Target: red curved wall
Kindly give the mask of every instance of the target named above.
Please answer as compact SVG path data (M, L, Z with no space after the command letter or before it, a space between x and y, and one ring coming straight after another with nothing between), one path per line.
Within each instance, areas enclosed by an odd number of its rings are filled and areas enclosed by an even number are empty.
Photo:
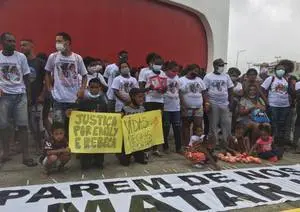
M165 4L152 0L0 0L0 32L9 31L15 34L18 40L22 38L30 38L34 40L36 44L36 52L48 52L54 51L55 38L55 34L60 31L66 31L72 36L73 42L73 51L79 53L83 56L94 56L111 61L115 61L117 52L123 49L128 50L130 63L133 65L140 65L145 63L145 57L148 52L154 51L159 53L166 59L173 59L182 64L196 63L206 68L207 63L207 40L204 27L197 16L178 7Z

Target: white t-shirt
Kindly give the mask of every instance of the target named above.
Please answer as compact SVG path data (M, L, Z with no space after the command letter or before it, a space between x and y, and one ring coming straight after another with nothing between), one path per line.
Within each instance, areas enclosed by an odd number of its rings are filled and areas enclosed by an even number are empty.
M163 94L159 92L154 90L151 90L146 93L145 102L151 102L164 103L164 96ZM160 71L160 75L156 74L151 70L152 71L147 71L145 74L146 84L145 88L147 88L151 87L151 82L152 84L151 78L157 76L159 76L163 78L166 78L166 76L164 72L162 71Z
M114 79L119 72L119 67L114 63L115 64L111 64L107 66L104 72L104 75L103 76L108 79L108 87L107 96L109 100L113 100L115 99L114 92L111 87Z
M300 81L298 82L296 82L295 89L296 91L300 90Z
M204 82L208 90L209 101L213 104L220 106L228 106L229 103L228 98L228 89L234 87L233 83L231 79L228 74L223 73L223 74L218 75L214 73L208 73L204 78Z
M138 88L138 84L137 80L133 77L126 78L120 75L113 80L113 82L111 88L114 90L118 90L121 95L124 96L129 99L129 93L132 88ZM119 99L117 96L116 99L115 112L120 112L122 109L124 105L124 102Z
M268 97L269 105L272 107L288 107L290 106L288 90L288 83L286 79L284 78L280 79L276 77L275 77L273 82L272 83L273 77L272 75L265 80L261 86L266 90L269 92Z
M101 76L103 75L99 73L96 73L92 74L87 74L87 82L88 84L90 80L94 78L98 78L100 80L101 84L107 87L108 87L108 86L103 76Z
M167 77L167 91L164 95L164 111L180 111L180 100L179 95L180 81L178 76L173 77L175 78L171 78Z
M20 52L14 51L14 54L10 56L6 56L2 54L2 51L0 51L0 91L1 89L4 93L13 94L19 94L26 93L26 89L24 81L23 76L30 74L30 68L29 68L26 56Z
M81 56L73 52L70 56L64 56L59 52L55 52L50 55L48 59L47 63L45 67L45 70L52 73L54 77L54 86L52 91L52 95L55 100L59 102L68 103L75 103L77 97L77 93L80 88L80 79L77 75L86 76L87 72Z
M196 77L195 79L189 79L184 76L185 77L180 78L180 90L183 96L184 101L187 107L190 108L201 108L203 104L203 101L202 92L206 90L206 87L203 81L200 77Z
M236 95L237 94L241 91L243 90L242 84L239 82L238 81L236 86L234 86L233 91Z
M205 135L200 136L194 135L192 135L190 139L189 146L193 146L193 144L198 142L201 143L202 143L204 138L205 138Z
M139 75L138 81L141 82L146 82L146 73L152 70L148 69L150 68L148 67L141 69Z

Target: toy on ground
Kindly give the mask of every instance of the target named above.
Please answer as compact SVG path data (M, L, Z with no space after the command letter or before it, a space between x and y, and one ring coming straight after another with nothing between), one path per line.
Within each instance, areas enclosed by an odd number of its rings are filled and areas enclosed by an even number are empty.
M261 159L256 157L250 156L246 153L241 153L243 154L237 153L236 155L232 155L232 154L228 152L226 153L218 153L217 156L220 160L231 163L241 162L242 163L251 163L262 164Z

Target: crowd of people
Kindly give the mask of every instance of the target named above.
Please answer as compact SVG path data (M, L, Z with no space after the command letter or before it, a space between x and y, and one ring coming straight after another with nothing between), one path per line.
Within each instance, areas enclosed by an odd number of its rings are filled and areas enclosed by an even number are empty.
M141 68L132 68L128 62L129 55L127 51L120 51L115 63L109 64L105 61L91 57L82 58L79 54L73 53L71 47L72 41L71 36L64 32L58 33L56 37L56 51L48 56L44 54L35 54L33 41L29 39L20 40L20 52L16 51L16 40L13 34L7 32L1 35L2 50L0 56L0 138L3 144L2 151L1 164L10 160L10 144L16 140L20 141L23 157L22 163L30 167L38 164L29 154L28 143L28 131L32 132L37 150L42 152L40 161L48 171L55 164L60 170L70 160L71 154L68 145L68 120L73 110L96 112L122 113L126 115L155 110L162 110L163 135L164 139L162 147L156 146L150 149L133 153L136 162L146 164L150 154L159 157L163 156L162 151L167 154L170 150L169 145L169 134L172 126L176 152L182 154L185 147L197 142L203 145L203 150L213 164L214 159L210 155L214 149L227 150L250 153L257 152L258 156L274 162L281 158L288 145L295 149L299 136L295 127L299 125L300 115L296 121L297 109L297 92L300 88L296 78L289 74L294 70L293 62L286 60L279 61L274 68L274 74L270 75L269 67L263 64L258 72L255 68L251 68L243 75L237 67L233 67L226 70L226 62L222 59L213 60L213 70L205 70L196 64L191 64L183 67L174 61L166 61L157 53L149 53L146 58L147 67ZM86 169L95 166L103 169L104 154L80 154L81 168ZM123 146L123 152L116 155L122 165L129 166L131 159L131 155L125 155Z

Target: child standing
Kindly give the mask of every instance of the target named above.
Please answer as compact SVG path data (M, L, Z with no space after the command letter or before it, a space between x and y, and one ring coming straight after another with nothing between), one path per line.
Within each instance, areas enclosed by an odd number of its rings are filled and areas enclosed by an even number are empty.
M65 128L64 124L56 122L54 122L52 126L52 137L47 141L45 141L43 154L42 155L40 159L40 161L44 167L45 171L47 175L51 173L50 172L52 168L56 168L60 171L71 158L71 155L67 140L65 136Z
M169 137L170 126L172 125L174 135L176 150L177 154L182 152L181 147L181 135L180 133L181 129L180 106L179 89L179 85L180 81L178 76L179 68L176 62L171 61L164 64L164 71L167 77L167 91L164 96L164 103L163 122L164 142L163 147L165 152L169 152L168 135Z
M87 94L86 97L78 102L78 108L80 111L97 112L108 112L107 105L107 100L105 95L103 91L103 86L99 78L94 78L89 81ZM103 153L99 153L95 154L80 154L80 158L81 168L85 170L91 168L92 165L94 165L98 168L103 169L104 155Z
M116 97L115 112L121 112L122 109L124 105L130 102L130 100L129 93L132 88L138 88L138 83L136 79L134 77L130 76L130 67L128 63L126 62L121 62L119 65L120 75L116 77L113 81L112 86L112 88Z
M281 159L283 154L283 152L279 150L275 149L272 148L273 140L272 136L271 135L271 126L268 124L260 124L259 127L260 133L260 137L257 141L256 143L251 149L249 153L249 155L255 150L257 150L258 155L261 159L265 159L271 161L271 162L275 162Z
M144 97L145 89L133 88L132 88L129 93L131 101L129 105L127 105L123 106L122 110L122 114L126 116L127 115L141 113L145 112L145 108L142 106L144 103ZM124 166L129 166L131 158L131 155L133 155L135 159L136 162L142 164L147 164L147 162L145 158L145 155L143 150L135 152L132 154L126 155L125 152L125 148L123 143L122 149L122 153L118 155L119 161L120 159L120 164Z
M156 55L153 59L152 63L150 67L150 70L146 72L141 80L141 88L145 88L148 89L145 99L145 107L146 111L160 110L163 111L164 107L164 92L165 94L167 88L166 84L167 80L164 72L162 71L161 71L163 63L163 59L160 56ZM153 149L153 155L156 156L161 157L162 155L158 149L158 146L154 146Z

